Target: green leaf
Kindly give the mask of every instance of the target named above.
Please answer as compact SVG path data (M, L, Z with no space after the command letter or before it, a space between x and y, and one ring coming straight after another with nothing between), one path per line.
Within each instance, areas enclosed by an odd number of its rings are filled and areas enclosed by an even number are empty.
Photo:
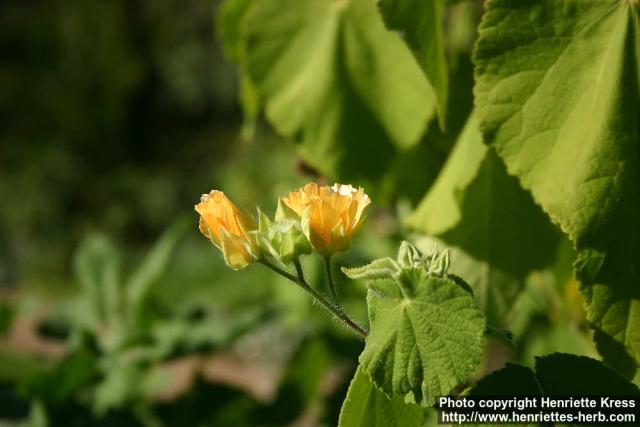
M534 372L531 368L511 363L507 363L505 367L490 374L481 379L468 393L469 396L486 396L499 395L522 396L539 396L542 394Z
M427 129L420 142L409 149L397 154L394 158L385 174L379 177L375 194L375 203L382 206L395 204L399 201L413 205L417 204L423 197L426 189L430 187L437 177L439 171L444 163L447 154L430 135L429 129L439 129L436 117L429 122Z
M310 165L327 175L350 179L377 180L390 166L395 154L418 143L429 119L434 113L433 93L425 77L408 49L396 35L387 31L373 1L351 0L330 1L322 0L258 0L249 13L246 40L247 68L266 106L266 116L279 132L299 143L301 154Z
M448 394L452 389L466 380L479 363L483 353L483 335L485 328L484 317L467 291L450 279L427 273L423 268L402 269L397 281L388 279L375 281L369 284L367 299L371 329L365 348L360 357L361 364L374 383L389 396L402 396L421 404L432 404L438 396Z
M100 324L111 323L117 323L122 303L122 294L120 274L121 262L118 251L113 242L105 236L98 234L91 234L84 239L74 255L74 269L75 277L81 287L85 301L85 313L86 325L92 330L97 330Z
M133 316L132 321L137 321L154 285L160 280L168 265L169 259L178 240L184 232L187 225L186 221L179 221L168 229L158 240L133 273L127 283L127 300L131 316Z
M415 211L407 220L408 226L435 237L451 248L452 272L464 278L472 285L480 306L486 314L490 323L499 326L504 326L504 318L530 272L553 264L559 235L547 218L528 193L521 188L516 179L507 174L503 163L492 150L484 145L473 116L467 124L437 180Z
M487 376L481 380L469 391L468 395L475 396L508 395L521 396L580 396L617 395L636 396L640 395L638 387L631 383L601 362L591 358L562 353L555 353L550 355L536 358L535 373L529 368L523 366L507 363L506 367Z
M637 387L620 376L614 371L608 368L599 361L586 357L560 353L556 353L551 355L536 359L535 372L530 368L509 363L503 368L490 374L479 381L468 393L469 397L508 396L539 397L543 396L576 397L586 397L614 395L638 396L640 392ZM540 424L528 424L534 426Z
M507 363L505 367L486 376L476 383L476 385L467 393L469 397L512 396L533 397L542 396L542 392L539 386L534 372L531 368L511 363ZM536 427L540 424L518 424L518 426L527 426ZM496 427L499 424L488 424ZM478 425L476 424L469 424L472 426Z
M486 329L485 334L488 338L495 340L499 342L511 350L515 352L517 348L517 346L514 340L514 337L512 332L508 330L498 329L489 325L488 325Z
M449 248L452 264L450 268L450 274L465 278L466 282L471 286L476 302L487 318L487 322L498 327L510 327L509 314L512 310L513 304L518 298L524 288L525 279L516 277L491 264L491 256L496 256L488 252L485 260L470 255L459 247L451 246L438 239L422 237L419 241L423 245L427 242L436 242L440 246Z
M638 387L631 383L601 362L588 357L560 353L556 353L548 356L536 358L535 367L538 381L545 395L568 396L624 395L631 396L640 394Z
M341 410L338 427L422 427L425 409L415 405L405 403L401 397L394 397L390 399L383 393L375 388L361 366L359 366L351 383Z
M84 350L80 350L68 354L52 368L48 372L42 373L40 372L27 380L22 386L22 391L31 398L40 399L49 402L58 403L70 400L80 392L90 387L91 382L94 381L98 374L97 361L94 355Z
M103 415L111 409L121 408L129 402L134 402L142 397L145 384L147 370L141 366L137 361L132 358L128 358L113 356L102 361L102 381L95 385L92 402L93 410L97 415Z
M407 221L408 225L414 228L419 229L433 235L439 235L453 228L461 221L463 216L462 203L464 199L464 191L474 180L478 175L487 151L483 145L481 136L477 129L477 125L474 120L470 119L461 135L436 181L421 203Z
M595 338L605 362L622 370L629 378L637 371L640 355L640 297L638 260L639 230L637 224L640 189L638 173L640 106L640 14L638 1L612 0L558 2L554 1L490 0L487 5L475 54L477 84L475 89L479 116L486 141L494 146L506 164L510 174L515 175L555 223L569 236L579 253L575 269L587 306L588 319L596 331Z
M239 85L239 98L244 114L244 119L242 134L244 140L248 141L253 140L255 123L259 113L259 98L254 85L246 72L244 27L248 12L254 0L226 0L219 7L216 17L216 26L218 30L218 37L221 42L225 55L231 60L237 64L240 70Z
M378 5L386 26L390 29L399 31L425 73L436 94L438 114L441 129L445 129L447 121L446 115L447 109L449 83L448 71L444 41L442 23L445 5L444 0L379 0Z
M216 17L216 27L218 31L218 37L222 45L224 52L227 57L235 62L239 62L244 54L243 27L249 8L254 0L225 0L219 7Z

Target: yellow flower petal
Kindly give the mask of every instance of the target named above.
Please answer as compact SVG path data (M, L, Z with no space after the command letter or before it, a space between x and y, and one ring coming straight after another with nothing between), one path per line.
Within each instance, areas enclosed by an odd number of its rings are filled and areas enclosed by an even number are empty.
M210 193L202 195L201 200L195 207L196 212L200 215L199 226L200 232L214 243L223 253L227 264L233 268L239 269L256 260L258 252L258 246L251 231L256 230L257 226L250 216L243 212L225 196L223 192L213 189Z
M280 202L297 214L303 221L303 229L314 248L319 252L326 255L345 250L349 247L352 235L358 230L364 220L363 215L364 209L370 204L370 200L361 187L357 189L349 185L319 186L315 183L310 183L282 198Z

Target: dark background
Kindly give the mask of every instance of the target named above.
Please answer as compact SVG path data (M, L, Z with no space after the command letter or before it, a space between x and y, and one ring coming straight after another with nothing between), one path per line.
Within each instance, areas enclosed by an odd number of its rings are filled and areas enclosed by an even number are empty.
M189 211L200 193L209 191L218 164L225 161L238 141L237 131L242 119L236 100L236 76L233 66L223 59L215 35L214 14L218 2L209 0L100 1L80 0L9 1L4 1L0 13L0 215L0 284L3 288L65 273L71 249L88 229L101 229L132 245L149 243L180 213Z

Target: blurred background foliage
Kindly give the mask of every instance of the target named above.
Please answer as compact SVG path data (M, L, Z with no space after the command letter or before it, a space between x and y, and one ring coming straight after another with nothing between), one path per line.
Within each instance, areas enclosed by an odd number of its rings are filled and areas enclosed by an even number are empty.
M519 346L515 354L492 343L480 376L510 360L531 363L534 355L555 351L594 355L576 285L571 276L572 249L538 211L531 213L545 235L532 228L531 235L546 241L523 251L539 253L530 263L509 271L509 251L501 258L491 243L506 248L521 237L513 235L494 240L487 218L505 219L521 213L514 205L533 205L486 154L465 165L469 178L453 172L419 206L460 138L472 108L472 70L470 55L481 10L479 2L465 2L447 9L443 28L446 45L449 101L439 107L447 116L446 132L442 130L432 103L421 107L425 114L411 118L416 140L399 148L383 138L347 97L340 101L349 113L343 123L322 134L322 147L315 146L304 119L300 129L281 129L282 117L296 112L300 98L264 119L259 113L261 81L268 96L274 89L260 79L270 70L260 52L250 59L259 71L249 76L240 35L246 1L229 0L223 8L215 0L147 0L98 2L89 0L4 1L0 12L0 248L0 425L14 426L334 426L362 344L315 306L298 289L255 265L240 273L227 269L218 253L198 234L193 206L200 194L219 187L246 210L258 205L273 213L277 197L310 180L353 179L373 196L375 208L350 252L340 256L339 263L354 265L395 253L399 241L409 236L420 244L452 247L452 269L473 285L482 307L495 326L512 328ZM509 198L494 217L488 199L472 187L465 203L449 209L443 194L454 190L458 197L468 188L446 187L461 180L483 189L487 181L504 187ZM342 279L340 289L350 313L366 324L365 287ZM356 22L363 13L383 38L388 36L379 17L370 9L353 11ZM312 281L321 275L321 265L308 258L304 267ZM458 215L460 221L444 225L427 221L433 215L445 222ZM333 149L347 157L326 160L322 156ZM402 58L415 73L420 71L407 52ZM366 146L374 139L379 149Z

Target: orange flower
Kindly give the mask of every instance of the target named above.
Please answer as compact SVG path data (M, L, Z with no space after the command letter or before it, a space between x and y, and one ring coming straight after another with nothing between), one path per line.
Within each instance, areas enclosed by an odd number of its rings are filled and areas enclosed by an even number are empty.
M259 251L254 237L250 232L257 229L255 222L228 199L222 191L213 190L208 194L203 194L200 203L194 206L200 216L199 225L200 232L222 251L225 261L231 268L242 269L257 259Z
M301 220L303 230L314 248L323 255L327 255L346 250L350 246L351 238L364 222L363 210L369 205L371 201L362 188L355 189L350 185L319 186L315 183L310 183L301 188L290 193L281 199L281 203L296 214Z

